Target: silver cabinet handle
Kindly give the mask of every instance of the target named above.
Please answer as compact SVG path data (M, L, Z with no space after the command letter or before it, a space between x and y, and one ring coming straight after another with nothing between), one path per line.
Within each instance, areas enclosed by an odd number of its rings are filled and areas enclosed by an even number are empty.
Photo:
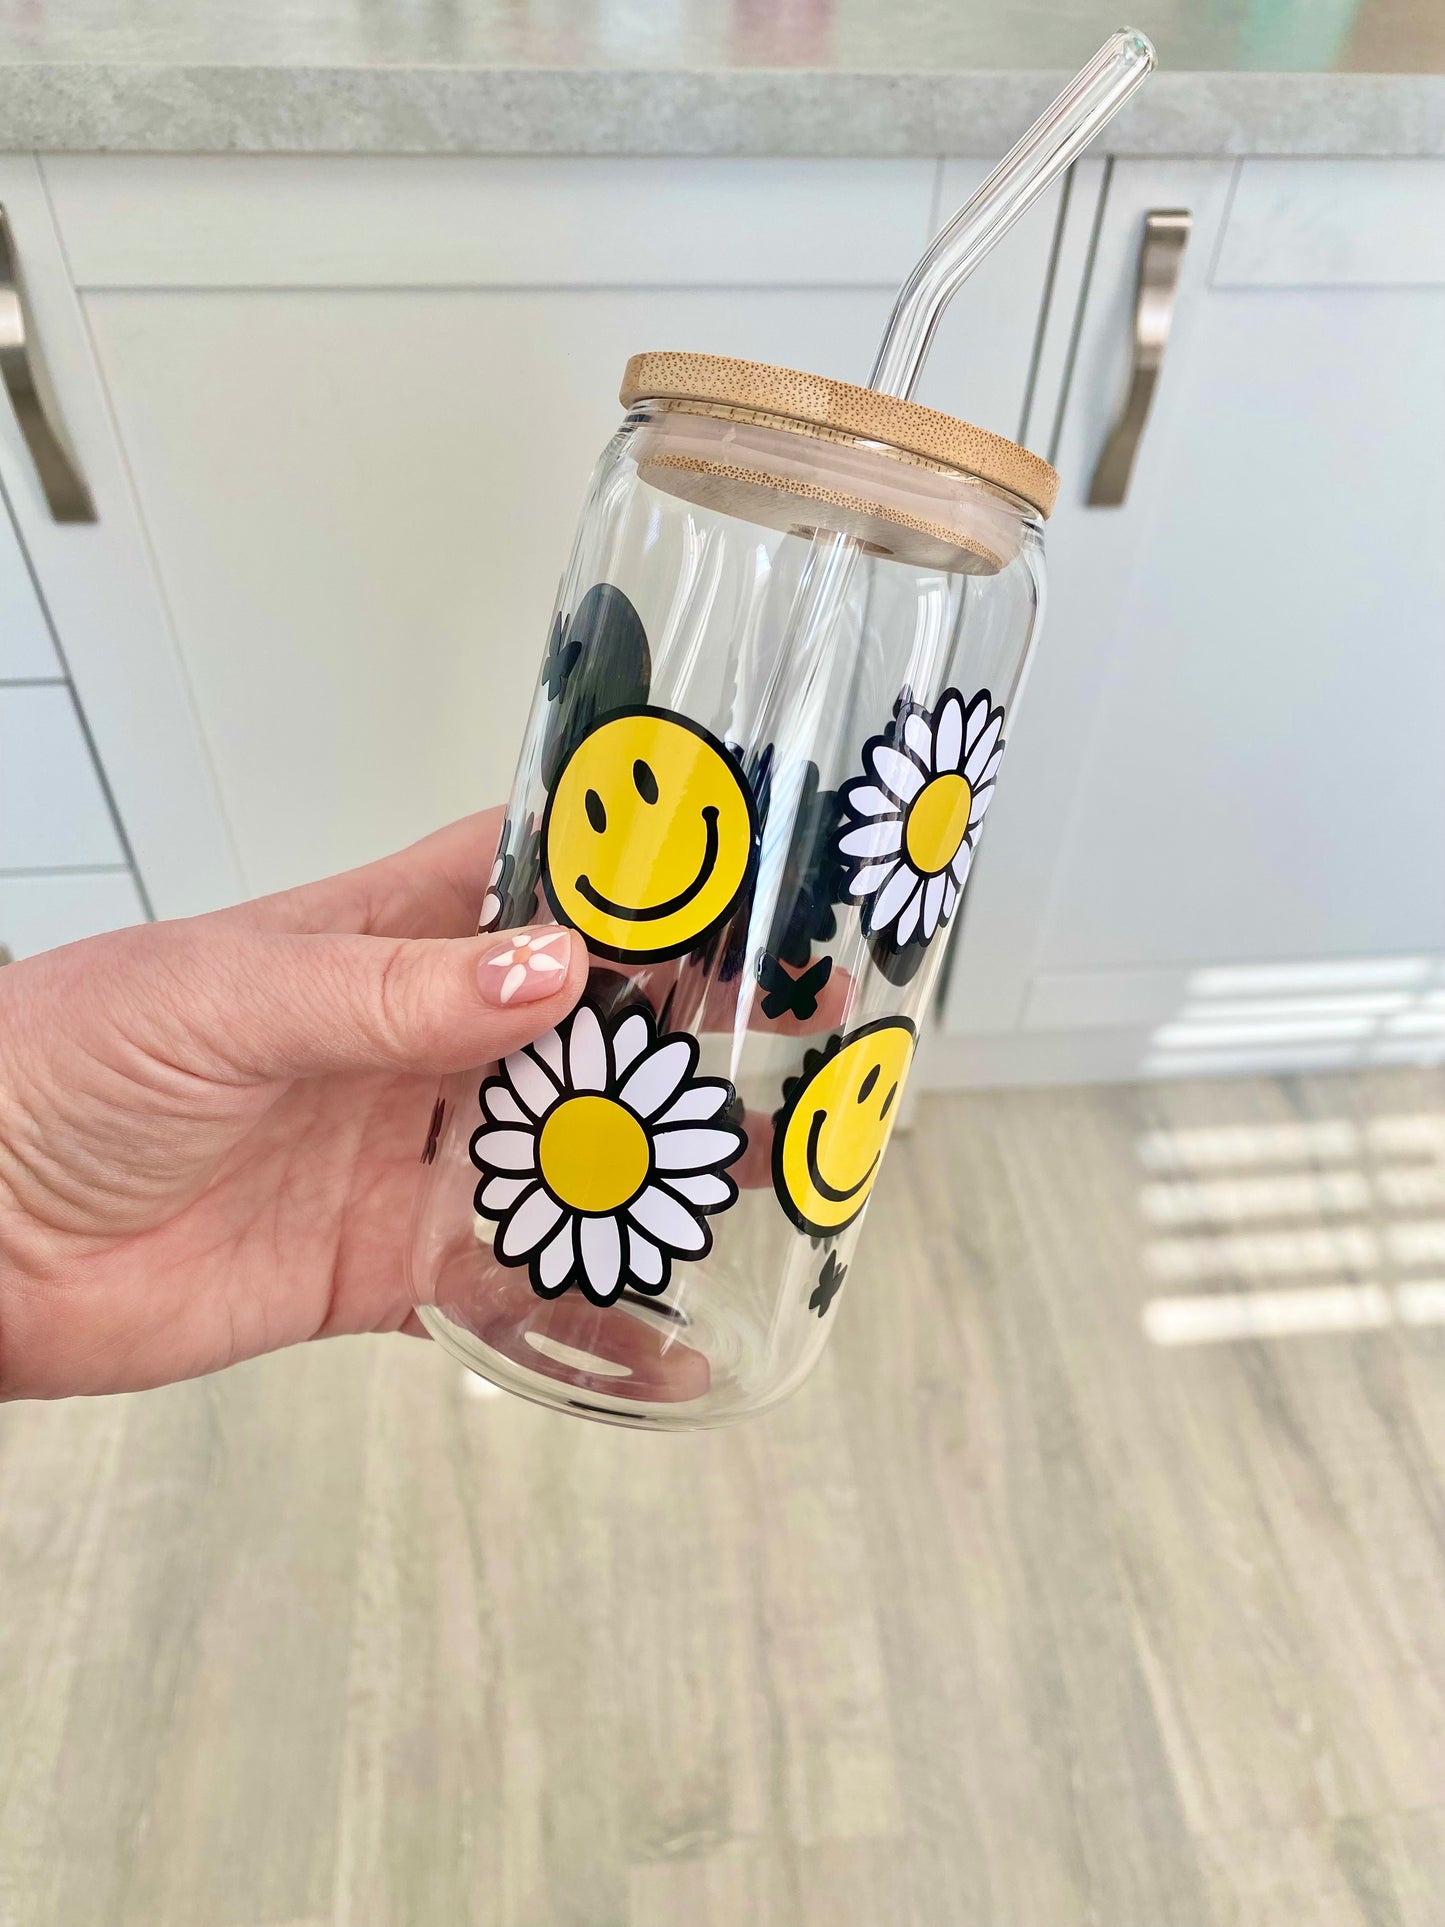
M1191 228L1191 213L1183 210L1153 210L1146 215L1139 256L1131 377L1124 405L1097 462L1087 498L1089 507L1118 507L1124 503L1143 431L1149 413L1170 330L1183 255Z
M33 462L53 519L60 523L93 523L97 519L90 493L44 396L49 390L42 369L37 380L38 354L31 337L12 235L5 212L0 207L0 373Z

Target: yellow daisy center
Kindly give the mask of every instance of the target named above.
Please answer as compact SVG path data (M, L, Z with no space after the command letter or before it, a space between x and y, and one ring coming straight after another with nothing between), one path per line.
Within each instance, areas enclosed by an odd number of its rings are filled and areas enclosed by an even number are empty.
M634 1197L644 1184L652 1162L647 1134L636 1116L616 1099L596 1094L580 1094L560 1101L545 1117L538 1141L539 1168L550 1191L562 1204L583 1213L604 1213L616 1210Z
M916 796L907 812L904 829L904 847L911 866L922 875L934 875L947 868L959 850L968 827L973 797L969 783L960 773L947 773L931 779Z

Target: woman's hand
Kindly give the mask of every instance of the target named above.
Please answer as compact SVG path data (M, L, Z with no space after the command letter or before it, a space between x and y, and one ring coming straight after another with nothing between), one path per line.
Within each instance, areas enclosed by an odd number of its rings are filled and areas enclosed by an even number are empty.
M486 1064L560 1022L582 992L588 964L581 940L564 928L538 930L527 968L488 962L516 945L517 933L471 936L502 816L497 810L450 827L397 856L342 876L215 915L104 935L0 970L0 1398L133 1390L210 1371L316 1335L403 1329L413 1318L402 1270L416 1171L440 1074Z

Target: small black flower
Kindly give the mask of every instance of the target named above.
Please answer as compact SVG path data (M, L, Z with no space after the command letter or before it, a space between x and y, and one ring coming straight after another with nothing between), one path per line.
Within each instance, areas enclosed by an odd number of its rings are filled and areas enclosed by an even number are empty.
M542 672L542 680L550 700L555 702L561 697L568 678L582 652L582 641L571 634L560 612L554 620L553 628Z
M844 1282L849 1268L839 1264L836 1251L830 1251L824 1264L816 1286L809 1300L809 1310L816 1310L820 1318L826 1315Z
M842 899L842 874L836 843L842 813L839 792L821 789L817 766L810 762L805 767L794 818L792 834L777 897L777 910L767 947L783 962L799 970L810 962L813 943L830 941L838 931L834 906ZM769 790L776 786L769 747L766 777Z

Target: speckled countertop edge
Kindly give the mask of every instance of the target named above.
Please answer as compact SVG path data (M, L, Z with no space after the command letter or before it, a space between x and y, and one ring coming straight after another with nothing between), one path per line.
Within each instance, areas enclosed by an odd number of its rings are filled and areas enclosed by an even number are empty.
M0 63L0 149L66 151L355 154L656 155L894 157L999 154L1055 92L1065 76L1042 73L866 73L748 70L692 72L404 66L211 66ZM1445 75L1165 73L1110 127L1106 151L1126 155L1445 156Z

